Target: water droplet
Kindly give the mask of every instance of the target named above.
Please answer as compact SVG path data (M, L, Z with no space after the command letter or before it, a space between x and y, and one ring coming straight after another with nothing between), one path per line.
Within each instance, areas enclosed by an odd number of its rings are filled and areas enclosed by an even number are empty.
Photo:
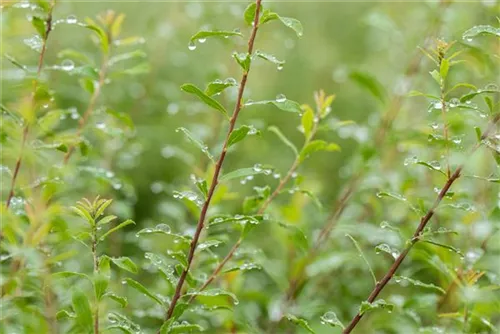
M276 96L276 102L285 102L286 100L286 96L284 94L280 94Z
M281 175L280 173L274 173L273 176L273 178L278 179L282 176Z
M292 178L296 178L298 175L298 173L297 172L293 172L291 175Z
M414 157L407 158L405 159L403 164L405 165L403 166L408 166L408 165L417 163L418 161L418 160L417 156L412 156Z
M284 64L280 63L277 65L277 70L280 71L282 70L284 66L282 65Z
M487 85L486 85L484 89L487 90L499 91L497 90L499 89L498 86L495 84L491 83Z
M203 43L202 44L206 42L207 39L205 38L202 38L198 39L199 43Z
M65 71L69 71L73 70L75 66L73 61L68 59L64 59L61 64L61 68Z
M441 168L441 166L439 162L435 160L430 162L429 163L429 164L432 168L436 170L440 170Z
M436 102L433 104L433 108L435 109L439 109L438 110L442 109L443 106L441 102Z
M102 130L104 130L106 128L106 124L103 122L97 122L96 124L96 128Z
M196 46L194 42L192 40L190 43L189 41L188 48L188 49L192 51L196 49Z
M451 108L453 108L457 107L460 103L459 99L455 98L452 98L449 102L449 107Z
M69 15L66 19L66 23L71 24L76 24L77 22L77 17L74 15Z
M260 172L262 171L262 167L261 164L256 164L253 166L253 170L256 172Z

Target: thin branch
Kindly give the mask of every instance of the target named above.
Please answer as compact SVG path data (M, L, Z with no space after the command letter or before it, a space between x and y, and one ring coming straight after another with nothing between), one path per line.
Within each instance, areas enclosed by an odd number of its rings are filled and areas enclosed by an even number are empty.
M173 297L166 315L166 320L170 319L177 303L181 295L182 288L191 265L200 235L203 229L207 212L217 185L222 166L227 152L229 138L233 131L239 114L242 108L242 103L243 95L246 85L249 71L245 71L240 82L236 104L230 121L228 130L219 159L216 164L208 194L201 211L197 226L189 251L187 261L187 265L181 274ZM254 22L250 37L248 43L248 54L253 54L254 43L259 24L259 17L261 6L261 0L256 0L256 6Z
M377 297L391 279L398 269L415 243L418 242L422 232L434 215L435 211L454 183L460 176L465 164L458 166L454 172L449 178L439 193L433 205L421 219L420 223L414 233L412 238L409 242L408 246L404 249L381 280L377 284L368 297L366 302L373 303ZM481 145L482 141L488 138L490 134L500 120L500 114L497 114L492 121L487 129L482 136L480 142L475 145L469 154L470 157ZM351 321L348 326L344 329L343 334L349 334L356 326L362 317L362 313L358 312Z
M280 181L278 185L269 197L266 199L257 212L257 216L263 214L271 203L281 192L285 186L290 180L300 164L300 158L301 157L297 156L289 169L284 177ZM224 258L218 265L209 277L203 284L198 291L202 291L215 279L226 264L234 255L237 250L241 244L243 240L242 238L239 238ZM303 147L306 147L314 137L318 129L319 120L315 116L313 126L311 132L309 136L305 141ZM193 294L187 303L191 303L195 299L197 295Z
M334 209L326 220L326 224L322 228L316 241L305 257L309 259L303 263L297 275L290 280L289 286L285 294L285 309L294 298L296 292L304 278L306 265L312 261L338 222L350 201L351 197L358 189L359 185L363 179L366 172L366 166L360 166L357 171L353 173L334 205ZM392 100L380 124L374 139L374 147L380 147L384 142L388 132L391 128L401 109L404 99L402 95L395 95ZM423 58L420 52L415 54L410 61L405 73L405 78L409 79L419 72ZM440 22L439 17L433 24L426 36L432 36L438 28ZM450 4L446 1L441 1L441 5L445 8Z
M46 24L45 36L42 40L42 46L39 57L37 71L36 76L33 80L32 87L32 91L30 105L30 109L33 113L35 110L36 102L35 97L37 88L46 53L46 48L47 42L49 35L52 30L52 15L53 9L55 5L55 0L51 4L50 8L47 15ZM30 125L28 121L23 130L21 145L19 156L16 162L11 182L10 190L6 202L6 206L7 210L10 207L11 201L15 194L15 187L17 179L22 163L25 148L27 139L29 135L30 129Z
M98 237L97 232L98 234L97 227L98 226L93 226L92 245L93 265L94 271L94 275L99 273L99 259L97 251ZM94 313L94 334L99 334L99 300L96 299L96 303Z

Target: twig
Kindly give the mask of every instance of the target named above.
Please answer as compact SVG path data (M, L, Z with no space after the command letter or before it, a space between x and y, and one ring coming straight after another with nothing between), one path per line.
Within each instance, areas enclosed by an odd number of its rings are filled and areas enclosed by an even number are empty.
M187 260L187 265L181 274L173 297L166 315L166 320L170 319L177 303L181 295L182 288L191 265L200 235L203 229L207 212L217 185L219 176L227 151L229 138L234 129L239 113L242 108L242 100L248 77L248 71L245 71L241 79L236 104L233 113L231 117L228 130L219 159L216 164L211 183L207 196L202 208L195 233L192 241L190 247ZM248 43L248 54L252 54L254 46L254 43L259 24L259 17L261 6L261 0L256 0L256 5L254 23Z
M280 194L284 187L292 177L292 176L298 167L300 163L299 157L296 158L287 172L285 176L281 180L278 185L269 197L266 199L257 212L257 216L263 214L274 199ZM199 291L203 291L218 275L225 265L234 255L236 251L242 243L243 239L239 238L224 258L218 265L209 277L199 289ZM308 144L317 132L318 122L315 118L311 132L311 135L306 140L304 146ZM197 295L193 294L187 303L191 303L195 299Z
M37 71L36 76L33 80L32 87L32 92L30 104L30 108L32 112L34 112L36 103L35 99L36 91L38 87L38 83L43 65L46 52L47 39L49 35L52 30L52 12L55 5L55 0L53 0L47 15L46 22L45 20L46 26L45 35L42 40L42 46L39 57ZM21 166L22 162L27 139L29 135L30 129L30 125L28 121L23 130L21 145L19 156L16 162L11 182L10 190L6 202L6 206L7 210L10 207L11 201L15 193L15 187L17 179Z
M93 259L94 275L99 273L99 258L97 252L98 237L97 233L97 226L93 226L92 245L92 251ZM94 313L94 334L99 334L99 300L96 299L96 303Z
M458 166L454 172L449 178L439 193L433 205L422 218L408 245L401 253L381 280L377 284L368 297L367 302L372 303L391 279L400 266L415 243L418 242L422 232L434 214L436 209L446 195L453 184L460 176L465 164ZM487 129L481 137L480 142L475 145L469 154L470 157L480 146L482 141L486 139L493 130L498 122L500 121L500 114L497 114L492 121ZM348 326L344 329L343 334L349 334L356 326L362 317L362 313L358 312L351 321Z

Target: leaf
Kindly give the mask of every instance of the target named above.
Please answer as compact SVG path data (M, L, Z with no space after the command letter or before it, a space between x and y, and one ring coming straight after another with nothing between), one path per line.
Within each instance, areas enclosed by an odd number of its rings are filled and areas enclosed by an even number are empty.
M211 217L209 220L209 226L211 227L217 225L231 223L236 223L240 225L240 226L244 226L249 223L252 224L258 224L263 220L263 216L259 216L239 215L235 215L233 216L219 216Z
M194 292L190 292L186 293L183 297L187 297L196 296L196 301L206 306L211 309L216 308L229 308L234 305L238 304L238 300L236 296L232 293L221 289L210 289L202 291Z
M285 314L284 317L286 319L295 325L301 327L310 333L315 334L315 331L310 327L308 323L305 319L299 318L291 314Z
M432 240L424 239L419 239L422 241L442 248L447 249L451 252L455 252L457 254L461 257L464 257L464 254L458 249L452 246L440 243Z
M193 332L200 332L204 331L204 328L197 324L191 324L184 321L180 323L173 323L169 328L168 333L171 334L177 334L175 333L181 334Z
M67 319L76 318L76 314L72 312L65 310L61 310L56 313L56 319L59 320Z
M185 269L188 265L188 261L186 256L184 252L180 251L176 251L168 250L167 253L168 255L174 259L176 259Z
M441 60L440 69L440 77L443 79L441 80L446 80L449 71L450 65L449 60L445 58Z
M192 94L198 97L202 102L211 107L221 112L227 119L228 117L227 112L223 106L217 101L206 94L193 84L185 84L181 86L181 90L190 94Z
M245 73L249 71L251 63L251 55L248 53L240 53L234 52L232 55L233 57L240 66L244 71Z
M175 275L175 271L173 267L169 265L167 265L163 258L155 254L147 252L145 256L153 265L153 266L157 268L165 279L174 287L178 284L178 279Z
M252 2L252 3L248 5L244 12L244 19L247 24L247 25L252 26L254 22L255 18L256 8L256 3Z
M300 161L304 161L310 154L319 151L340 151L340 147L337 144L333 143L328 143L322 140L314 140L310 142L300 151L299 158Z
M96 299L99 301L105 293L109 283L109 277L103 274L99 273L95 273L93 278L93 282Z
M28 68L24 65L23 65L12 56L10 54L4 53L4 57L14 65L22 70L27 71L28 71Z
M82 333L90 333L93 329L93 320L89 302L86 295L82 291L74 289L72 293L72 306L76 316L75 322L80 329Z
M116 17L112 23L110 28L111 36L114 39L118 38L119 34L120 36L123 21L125 17L125 14L121 13L120 14L116 16Z
M115 312L110 312L108 315L108 319L111 324L107 327L108 331L110 329L119 329L125 333L130 334L135 334L142 333L140 326L136 324L125 316Z
M119 304L123 308L127 307L128 301L126 297L119 296L111 292L106 292L103 297L107 297L113 300Z
M372 303L367 302L369 301L363 301L359 309L359 312L361 315L369 311L371 311L375 309L385 309L389 311L390 313L394 309L394 305L386 302L385 300L381 299L375 301Z
M377 245L375 248L376 253L379 254L380 252L384 252L390 255L395 259L400 255L399 251L396 250L392 248L392 247L385 243L384 243Z
M102 200L99 204L94 216L97 218L101 216L109 205L114 201L111 199L107 200Z
M33 26L36 30L41 38L44 39L46 38L46 21L40 18L41 17L33 16L31 22Z
M352 71L349 75L350 79L354 81L367 90L376 98L383 103L387 100L387 93L384 88L382 84L373 76L367 73L362 72L358 71Z
M444 294L446 293L446 291L440 287L437 286L433 284L425 283L422 282L408 277L402 276L394 276L394 280L398 283L407 282L415 286L431 289L436 290Z
M181 127L176 129L177 133L179 131L183 132L190 142L192 143L196 146L213 162L214 162L214 158L213 157L209 151L208 146L206 145L201 141L194 137L192 133L184 127Z
M256 56L260 58L270 62L278 66L279 70L285 63L286 62L278 59L273 55L261 52L262 51L257 50L255 53Z
M196 246L196 251L198 251L198 252L206 250L213 247L217 247L224 243L225 242L223 242L219 240L207 240L202 243L198 244L197 248Z
M252 126L251 126L244 125L237 129L232 131L228 140L227 147L228 148L240 141L244 139L248 134L255 134L260 133Z
M126 226L133 224L135 225L135 222L129 219L125 221L113 228L109 230L99 238L100 241L104 241L106 237L112 233L116 232L117 230L121 229Z
M177 242L181 242L189 244L190 243L190 239L184 236L173 233L172 232L170 227L166 224L159 224L153 228L145 228L136 233L137 237L138 236L153 234L162 234L166 235L173 236Z
M227 273L237 271L241 271L243 272L253 270L261 270L262 268L263 267L259 265L254 263L244 263L239 265L233 266L223 271L223 273Z
M488 25L479 25L471 28L464 32L464 33L462 37L467 40L477 36L485 34L486 35L491 35L495 36L500 37L500 28L496 28L492 26Z
M68 271L63 271L61 272L57 272L52 274L53 277L55 278L59 278L59 277L63 278L76 277L84 278L86 279L93 284L93 282L90 277L85 274L76 272Z
M96 225L95 224L95 222L88 211L82 208L74 206L72 206L71 209L78 215L84 219L92 226Z
M129 68L127 68L119 73L121 74L132 75L146 74L150 72L151 68L149 63L145 62L144 62Z
M305 137L307 139L310 137L311 131L313 127L314 121L314 114L311 108L307 108L303 115L302 114L301 122Z
M287 138L285 136L280 130L278 127L274 126L270 126L269 128L268 126L268 130L276 134L281 141L291 149L295 154L296 157L297 155L298 157L299 153L297 149L293 143Z
M298 227L294 225L288 224L282 222L278 222L278 225L283 228L291 232L293 243L296 246L305 252L309 250L309 242L306 236L302 230Z
M441 170L441 166L439 162L437 161L426 162L424 161L417 161L416 164L424 166L430 169L431 170L437 171L439 172L445 176L447 176L445 172Z
M110 261L120 268L135 274L139 271L137 266L130 258L126 257L119 257L117 258L113 257L109 257Z
M130 129L134 129L135 127L131 117L127 114L122 112L118 112L110 108L106 108L106 113L111 116L113 117L121 123L128 127Z
M334 311L329 311L320 317L320 319L323 324L327 324L331 326L332 327L339 327L344 330L346 328L338 318Z
M439 72L436 70L432 70L434 71L429 72L430 74L433 78L438 84L439 85L441 85L441 81L442 79Z
M226 31L218 30L220 31L214 30L216 31L200 31L191 37L190 42L194 42L198 40L203 39L203 40L210 37L219 37L226 38L232 36L237 36L241 37L243 36L241 32L235 31Z
M251 168L244 168L238 169L223 175L219 178L219 181L222 182L230 180L236 178L246 177L261 174L269 174L270 169L262 168L257 168L253 167Z
M356 248L359 254L367 265L375 284L376 286L377 284L377 280L372 268L370 264L364 254L361 248L358 243L351 235L347 234L345 235L352 241Z
M128 52L114 56L109 59L108 64L110 66L112 66L120 62L132 59L139 58L145 58L148 56L147 55L144 51L140 50L133 50L135 51Z
M492 93L492 94L500 92L500 90L496 89L479 89L479 90L471 92L460 97L460 99L459 99L461 103L464 103L471 100L478 95L484 94L488 94Z
M97 223L99 226L107 224L116 219L117 217L113 215L108 215L99 220Z
M229 78L223 81L221 80L216 80L212 82L210 82L205 90L205 94L209 96L217 95L229 87L237 86L238 84L234 78Z
M303 27L300 21L294 18L278 16L278 19L287 27L293 30L294 30L298 37L302 37L303 33Z
M148 289L138 282L130 278L126 278L121 282L128 285L144 295L148 297L163 307L164 305L163 301L156 296L148 290Z

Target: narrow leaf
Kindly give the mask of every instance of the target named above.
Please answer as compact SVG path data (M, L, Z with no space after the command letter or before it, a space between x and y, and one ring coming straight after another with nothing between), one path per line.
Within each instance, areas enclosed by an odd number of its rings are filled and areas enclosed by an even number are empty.
M181 86L181 90L190 94L192 94L198 97L202 102L211 107L221 112L227 119L228 117L227 112L223 106L217 101L206 94L193 84L185 84Z

